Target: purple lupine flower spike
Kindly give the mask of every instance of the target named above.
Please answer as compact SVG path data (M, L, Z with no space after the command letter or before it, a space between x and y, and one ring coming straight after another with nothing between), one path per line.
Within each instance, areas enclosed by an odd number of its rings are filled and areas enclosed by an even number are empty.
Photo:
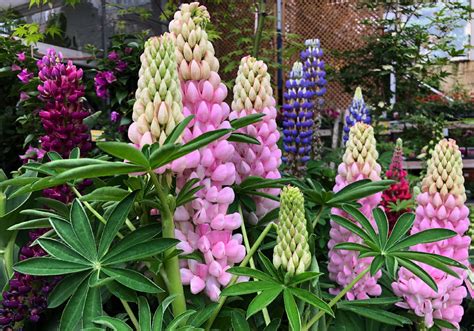
M346 143L349 137L349 132L351 127L355 125L355 123L360 122L371 125L371 117L368 109L364 101L361 88L357 86L354 96L353 100L349 108L345 117L344 133L343 138L344 144Z
M309 88L311 82L307 80L303 77L303 66L301 62L295 62L290 73L290 78L286 83L287 92L284 95L285 103L283 106L283 143L284 155L282 159L287 166L289 172L295 175L300 175L311 155L313 138L314 112L314 105L312 101L313 93Z
M308 84L307 89L312 92L312 102L314 105L314 119L312 129L313 132L312 137L312 153L314 158L320 158L322 145L319 135L319 131L321 123L321 110L324 103L323 97L326 92L326 87L327 82L326 79L325 64L322 59L323 51L321 48L319 39L309 39L305 41L306 49L300 54L301 60L303 63L303 76Z

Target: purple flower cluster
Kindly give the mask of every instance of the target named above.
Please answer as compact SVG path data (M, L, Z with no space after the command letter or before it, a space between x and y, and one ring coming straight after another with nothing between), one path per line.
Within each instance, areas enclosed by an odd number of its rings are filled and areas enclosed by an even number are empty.
M313 125L313 136L312 149L314 157L319 157L322 145L318 134L321 124L321 112L324 101L323 97L326 92L326 87L327 82L326 79L325 64L322 59L323 51L321 48L319 39L309 39L305 41L306 49L300 53L300 57L303 63L303 78L305 78L308 83L308 89L313 92L312 101L314 105L314 111L315 113Z
M312 149L314 117L314 106L312 99L314 92L309 89L311 83L303 77L303 66L300 61L295 63L286 84L287 91L284 95L285 103L283 106L283 143L284 155L282 159L287 166L289 172L295 175L301 174L301 170L303 170L306 163L310 158L310 154Z
M344 133L343 137L344 145L348 141L350 128L356 124L354 123L360 122L371 125L371 117L364 101L361 89L359 86L356 90L353 100L349 108L345 117Z
M62 61L62 53L56 53L54 49L49 49L47 53L37 64L39 71L38 75L41 81L38 87L39 94L38 98L44 102L44 107L40 110L39 115L46 134L41 139L42 149L46 151L55 151L67 158L71 150L75 147L79 147L82 154L90 150L91 145L87 127L82 120L90 114L83 107L80 99L84 96L84 87L82 83L83 70L78 68L69 60L66 65Z
M120 73L125 71L128 67L128 63L120 58L120 55L114 50L108 54L107 58L113 63L115 69L104 71L99 71L96 75L94 79L95 83L95 88L97 96L102 99L107 99L109 95L108 89L109 85L116 81L116 73ZM127 47L124 53L128 54L133 50Z
M47 278L21 274L16 271L9 282L9 286L8 290L3 292L0 311L0 326L5 330L16 330L21 329L24 320L27 319L34 322L38 321L42 312L47 308L47 299L48 295L59 281L60 277L49 277ZM47 231L46 228L29 232L30 241L20 249L20 260L24 260L29 258L43 256L47 253L38 245L30 246L36 239Z

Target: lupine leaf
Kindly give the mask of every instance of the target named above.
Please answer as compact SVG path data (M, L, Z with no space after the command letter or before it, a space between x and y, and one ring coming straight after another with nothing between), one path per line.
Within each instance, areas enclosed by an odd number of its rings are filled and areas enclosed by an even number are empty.
M168 144L174 144L182 134L190 122L194 119L194 115L189 115L191 116L188 116L182 121L173 129L171 133L166 139L163 145Z
M240 312L236 311L232 311L231 314L231 320L232 330L237 331L247 331L251 329L246 319Z
M370 274L373 276L381 269L384 263L385 258L381 255L377 255L372 261L370 267Z
M405 234L411 229L414 222L415 216L413 213L405 213L399 217L392 230L386 246L387 248L391 247L401 239L402 239Z
M50 223L53 228L58 236L70 247L78 253L86 258L90 259L94 257L90 255L84 249L81 243L78 239L70 223L60 219L56 218L50 218Z
M69 209L67 205L57 200L43 197L40 197L36 198L36 201L41 204L47 206L47 207L56 211L58 215L65 218L69 216Z
M77 238L82 245L85 252L87 252L88 256L95 258L97 257L97 250L94 235L92 231L91 225L86 213L82 205L77 198L75 199L72 204L70 215L71 224Z
M301 320L299 311L294 298L289 289L285 289L283 292L285 310L292 330L295 331L299 331L301 328Z
M385 260L386 268L389 274L392 278L392 279L396 279L397 277L398 264L397 259L396 259L392 256L385 256Z
M97 164L89 165L78 168L69 169L53 178L48 181L46 187L33 187L36 189L42 189L47 187L56 186L60 184L65 183L71 180L74 180L87 178L91 179L105 176L109 176L122 175L144 171L145 171L144 167L125 163L123 162L108 162L105 164Z
M139 165L149 169L150 165L146 157L141 151L127 143L119 142L97 142L97 146L102 150L109 154L114 156L122 160L126 160L138 165Z
M229 269L228 268L227 272L240 276L246 276L264 281L273 282L275 283L275 280L269 275L259 270L254 269L245 267L233 267Z
M96 319L95 318L94 323L101 325L103 325L115 331L132 331L134 330L123 321L119 319L111 317L106 316L102 316Z
M391 247L387 249L391 252L398 251L418 244L435 242L446 239L454 237L457 233L451 230L438 228L439 229L430 229L422 231L412 235L400 241Z
M102 260L104 265L116 264L131 261L139 261L152 256L162 253L168 249L174 247L179 241L175 239L167 238L160 238L144 242L138 243L124 251L122 250L116 253L114 249L107 253Z
M415 275L418 277L429 286L436 292L438 292L438 288L436 283L430 275L422 268L416 264L407 259L397 258L398 263L410 271Z
M439 259L436 258L436 255L426 254L419 252L415 252L407 251L403 252L393 253L393 256L403 258L420 262L431 266L447 273L456 278L460 278L460 275L452 269ZM456 264L459 262L453 260ZM461 266L464 268L466 266Z
M93 321L98 317L102 315L102 302L101 291L99 287L89 287L87 295L85 302L83 313L83 327L94 327Z
M379 233L378 237L379 239L380 247L384 248L386 245L388 236L388 232L389 226L387 217L383 210L380 208L375 208L372 212L374 218L376 222Z
M214 304L207 305L205 306L194 314L187 322L188 325L191 325L195 327L199 327L207 321L213 313L217 307L217 303L212 303Z
M21 273L26 274L38 276L50 276L66 274L74 273L87 270L92 267L86 265L70 262L64 261L49 257L35 257L33 258L27 259L19 262L14 265L14 270Z
M176 297L176 295L171 295L167 297L160 303L154 314L153 319L152 331L161 331L162 329L164 314L168 307L174 300Z
M149 304L146 298L142 296L141 295L138 299L139 303L139 319L140 331L151 330L151 322L152 324L151 318L151 314Z
M35 229L42 228L49 228L50 226L49 218L37 218L39 219L35 219L19 223L16 224L8 228L7 230L11 231L18 230Z
M55 308L59 306L67 300L74 292L85 279L89 276L89 272L82 272L68 275L61 280L54 288L48 297L48 308Z
M255 138L249 135L241 133L232 133L228 139L226 140L233 142L243 143L247 143L251 144L260 145L260 142Z
M137 244L137 243L141 243L152 239L157 236L160 232L160 227L156 224L152 224L143 226L134 231L127 235L113 246L114 254L118 254L126 251Z
M77 325L82 317L87 295L89 290L88 285L87 279L85 279L77 288L71 297L63 310L60 322L59 329L61 331L67 331L74 330Z
M294 286L304 282L309 281L318 277L323 274L319 272L303 272L293 277L288 284L290 286Z
M374 298L357 300L347 301L340 301L337 305L338 307L353 306L365 306L369 305L370 306L375 305L373 306L388 305L392 305L396 303L401 301L402 299L398 297L380 297L378 298Z
M82 201L120 201L131 192L124 189L116 187L107 186L105 187L101 187L96 189L90 193L84 195L79 199Z
M238 283L223 289L221 295L226 296L232 296L248 294L257 292L262 291L269 290L283 287L279 284L274 282L264 281L254 281L252 282L246 282Z
M103 272L110 277L114 277L117 282L131 289L142 292L149 293L158 293L164 291L149 279L141 274L133 270L129 269L123 269L108 267L103 267Z
M38 238L37 241L42 248L50 255L60 260L86 265L91 266L91 262L61 242L57 240L50 238Z
M193 310L187 310L179 315L173 319L168 326L167 325L166 331L170 331L175 330L180 326L180 324L187 320L187 319L197 311Z
M264 270L272 276L274 280L277 280L278 278L278 274L277 270L274 266L272 262L260 251L258 251L258 255L263 265L264 269Z
M353 251L366 252L372 252L370 248L364 245L356 243L345 242L337 244L336 244L333 249L349 250Z
M39 170L58 170L62 171L75 168L92 165L106 165L112 162L97 159L89 158L82 158L78 159L69 159L53 161L46 163L41 166Z
M360 223L362 227L368 234L373 242L375 243L379 240L377 240L378 236L375 230L365 215L356 208L350 205L344 205L343 204L342 209L352 216L356 221Z
M129 194L116 205L107 219L107 222L103 231L102 235L100 239L98 251L99 258L102 258L107 252L113 240L117 233L123 225L133 205L136 196L138 191L135 191Z
M270 324L265 327L264 331L275 331L279 330L281 321L280 319L273 319L270 323Z
M327 303L317 296L309 291L294 287L289 288L285 289L285 291L287 290L291 292L291 294L317 308L325 312L334 317L334 313Z
M352 307L348 306L344 306L342 309L350 311L367 318L375 320L386 324L398 326L402 326L405 324L412 324L411 320L403 316L395 314L385 310L362 307L363 306Z
M372 242L372 241L369 235L362 229L353 222L341 216L332 214L331 219L339 225L347 229L357 235L365 241L365 243Z
M174 153L178 150L178 145L166 144L164 145L159 147L151 153L150 158L151 168L154 169L166 164L168 159L170 155Z
M112 282L107 282L105 285L110 292L115 296L120 299L130 302L136 302L138 301L136 292L133 290L121 284L116 281L110 281Z
M265 114L253 114L240 118L230 121L232 128L237 129L244 127L257 122L261 121Z
M261 310L266 307L272 302L279 296L283 289L282 287L273 287L275 288L263 291L259 294L252 300L248 306L247 310L247 314L246 318L248 319L249 318Z

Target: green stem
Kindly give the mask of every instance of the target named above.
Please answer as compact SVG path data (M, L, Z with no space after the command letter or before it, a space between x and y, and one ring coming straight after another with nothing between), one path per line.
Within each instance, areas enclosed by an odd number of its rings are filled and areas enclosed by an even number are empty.
M134 326L136 330L140 330L140 326L138 321L132 310L127 301L120 299L120 300L122 304L130 318L130 319Z
M107 222L104 217L97 212L87 201L83 201L83 203L90 212L98 219L104 224L108 223ZM74 186L70 186L72 190L79 199L80 197L81 199L82 195ZM119 232L118 231L117 235L121 240L124 236Z
M244 267L248 264L250 260L257 250L270 230L274 226L274 222L270 222L264 229L253 245L248 252L244 259L240 264L239 267ZM216 318L224 304L227 298L226 296L221 296L218 302L218 306L209 319L206 325L206 330L210 330ZM230 286L236 283L238 276L234 275L227 286Z
M13 231L5 249L4 254L4 260L5 268L7 275L8 279L9 278L13 275L14 271L13 270L14 250L16 240L18 232L19 231Z
M328 303L329 307L333 307L339 300L343 298L346 293L350 290L369 272L370 268L369 266L368 268L364 269L358 276L353 279L351 283L350 283L340 292ZM307 325L302 328L302 331L306 331L324 315L325 313L324 311L320 310L308 323Z
M241 229L246 250L246 251L250 251L250 244L248 238L244 219L241 205L239 203L239 214L240 212L242 222L241 223ZM271 322L270 316L269 315L268 310L266 307L262 309L262 313L264 318L265 324L268 326ZM256 269L253 257L251 257L249 261L251 268ZM259 295L262 292L258 292Z
M259 53L260 47L263 31L264 23L266 15L265 6L265 0L260 0L258 6L258 16L256 32L254 41L253 52L253 57L257 58Z
M320 219L324 208L325 207L321 206L314 219L311 225L312 225L313 230L314 230Z
M168 290L169 294L176 295L176 297L172 304L174 316L177 316L186 311L186 304L183 287L181 280L179 264L179 260L177 256L169 258L165 258L164 265L168 281ZM149 173L154 185L156 192L161 203L162 209L160 211L162 219L162 232L164 238L175 238L174 233L174 227L173 212L170 208L168 201L156 174L152 170ZM174 249L172 248L165 253L165 257L172 254Z

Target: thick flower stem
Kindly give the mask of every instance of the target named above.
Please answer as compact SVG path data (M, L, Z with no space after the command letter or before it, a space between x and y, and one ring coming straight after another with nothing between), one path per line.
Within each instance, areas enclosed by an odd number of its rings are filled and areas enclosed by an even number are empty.
M370 267L369 267L365 269L358 275L353 279L351 283L350 283L340 292L328 303L329 307L332 307L343 298L345 294L349 291L368 273L370 269ZM302 328L302 331L306 331L310 329L310 327L320 319L325 313L324 311L320 310L307 324L307 325Z
M275 224L272 222L266 226L262 232L248 252L244 259L240 264L239 267L245 267L249 262L252 257L256 252L266 236L271 229ZM212 326L214 321L219 313L225 302L227 298L226 296L221 296L218 302L218 307L211 316L208 321L206 325L206 330L210 330ZM227 286L230 286L236 283L238 276L234 275Z
M139 322L138 321L132 310L127 301L120 299L121 302L130 319L136 330L140 330Z
M246 250L250 252L250 244L248 238L243 215L241 206L239 203L239 212L241 216L242 221L241 225L241 229L245 246ZM262 313L264 318L265 324L268 326L271 322L271 320L267 309L266 307L262 309ZM249 261L249 266L250 264L251 268L256 269L253 257L251 257ZM258 292L259 295L262 292Z
M176 295L175 299L172 303L173 312L174 316L178 316L186 311L186 304L183 287L181 279L179 264L179 260L177 256L173 256L165 259L164 264L165 269L168 280L168 291L170 295ZM175 238L174 231L174 226L173 213L168 203L167 198L163 190L156 174L151 170L149 173L162 207L160 211L162 219L162 232L164 238ZM172 248L165 252L165 257L171 255L174 249Z

